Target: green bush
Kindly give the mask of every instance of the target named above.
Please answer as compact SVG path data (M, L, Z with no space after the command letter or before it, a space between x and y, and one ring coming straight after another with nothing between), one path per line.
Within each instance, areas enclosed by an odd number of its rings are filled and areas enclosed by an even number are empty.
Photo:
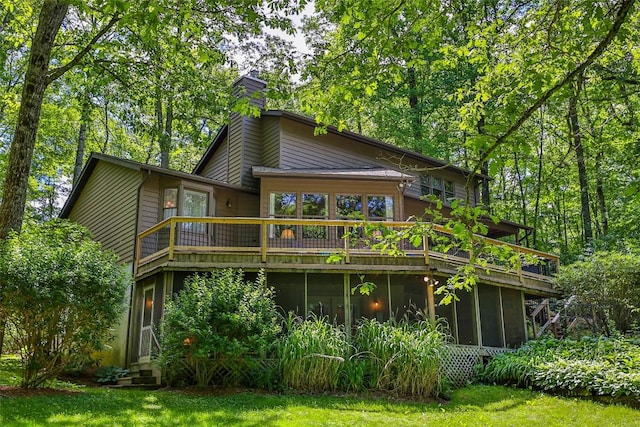
M115 253L103 251L99 243L93 241L87 229L67 221L53 221L41 224L25 226L21 234L11 234L2 244L0 251L0 318L4 317L9 326L6 330L22 360L22 387L37 387L52 379L66 368L84 365L91 353L102 348L103 344L109 337L110 330L118 320L124 308L124 291L131 281L130 274L117 265L118 258Z
M441 387L440 368L440 362L445 342L445 336L428 322L424 321L418 321L414 322L402 321L397 324L388 323L380 323L372 319L363 319L359 324L354 339L354 345L357 350L361 361L365 366L366 386L374 389L393 391L402 394L423 396L438 395Z
M289 323L288 333L280 342L278 353L283 384L292 388L316 391L333 390L337 389L344 363L351 353L351 349L344 328L340 326L333 326L319 318L315 317L304 322L300 319Z
M513 384L526 387L531 387L571 395L612 396L612 397L629 396L640 397L640 346L637 341L623 338L603 338L597 339L586 337L577 341L548 339L529 342L517 351L500 355L493 359L479 374L479 378L486 382L505 384Z
M166 378L170 384L185 380L194 382L200 386L206 386L222 380L215 376L219 369L228 370L233 367L226 377L233 382L239 382L243 373L250 371L256 372L252 357L273 350L280 325L273 296L273 290L265 285L265 275L261 272L255 282L245 281L242 270L224 269L205 274L197 274L187 279L184 288L174 301L167 303L160 339L162 350L160 361L165 368Z
M363 319L358 325L351 342L342 326L333 326L318 318L305 321L289 321L289 334L282 339L279 354L283 382L286 386L305 390L320 391L340 389L347 391L352 390L375 389L410 395L424 396L437 395L441 389L440 362L446 336L427 322L414 322L402 321L397 324L385 323Z

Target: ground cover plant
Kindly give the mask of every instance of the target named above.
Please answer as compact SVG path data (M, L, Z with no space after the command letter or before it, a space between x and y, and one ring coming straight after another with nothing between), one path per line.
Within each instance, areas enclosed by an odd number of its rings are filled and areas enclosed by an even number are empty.
M568 340L543 339L529 342L515 352L502 354L494 358L479 374L480 380L501 384L509 384L540 389L568 395L606 397L640 406L640 343L636 340L621 338L596 338L584 337L579 340Z

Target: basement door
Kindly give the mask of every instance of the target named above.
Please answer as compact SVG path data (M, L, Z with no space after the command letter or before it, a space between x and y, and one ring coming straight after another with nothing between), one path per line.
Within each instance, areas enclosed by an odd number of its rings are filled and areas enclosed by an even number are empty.
M153 319L154 297L155 285L150 285L143 289L141 328L139 350L139 362L146 362L150 361L152 351L157 342L153 329Z

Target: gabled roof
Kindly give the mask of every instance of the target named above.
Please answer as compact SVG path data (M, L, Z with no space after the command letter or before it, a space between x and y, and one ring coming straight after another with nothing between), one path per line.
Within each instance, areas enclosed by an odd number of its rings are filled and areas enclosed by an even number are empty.
M59 217L66 218L77 200L96 166L101 161L116 165L133 170L142 172L155 173L166 176L200 182L206 184L235 190L246 191L248 190L216 180L184 172L169 169L125 159L109 155L93 152L87 161L76 184L61 210Z
M228 133L228 125L224 125L219 131L216 135L213 141L209 146L197 164L192 172L193 174L197 174L201 173L203 168L209 161L219 146L225 139Z
M428 163L440 168L467 176L471 175L471 171L432 157L427 156L372 138L350 131L339 131L335 126L328 126L326 131L330 134L345 136L359 142L376 148L394 153L401 157L410 158L422 162ZM194 169L192 173L196 174L201 173L203 168L209 161L228 133L228 127L226 124L219 132L212 143ZM314 127L318 126L315 120L309 117L294 113L282 110L266 110L261 112L261 117L282 117L305 125ZM484 179L492 179L488 176L480 173L476 173L476 177Z

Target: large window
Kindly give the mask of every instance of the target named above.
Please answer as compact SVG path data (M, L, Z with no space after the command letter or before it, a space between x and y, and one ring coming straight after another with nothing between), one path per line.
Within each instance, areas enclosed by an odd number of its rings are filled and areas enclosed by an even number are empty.
M178 212L177 206L178 206L178 188L164 188L163 211L163 219L167 219L173 216L176 216Z
M393 197L389 196L367 196L367 207L368 219L371 221L392 221L394 217L393 212L394 212L393 205Z
M429 196L433 196L448 204L449 204L455 199L455 187L453 182L428 175L422 175L420 178L420 187L421 195L426 197Z
M297 218L297 193L270 193L269 214L271 218ZM295 232L292 226L284 225L276 225L270 228L270 237L279 237L289 239L295 239Z
M360 219L362 216L362 195L336 195L336 213L337 219Z
M209 213L209 199L210 195L208 192L185 189L182 190L182 204L179 210L179 192L178 188L165 188L163 192L163 198L162 211L163 219L167 219L173 216L179 216L206 217ZM206 224L200 223L192 223L188 222L181 225L183 230L191 231L197 233L204 233L206 228Z
M208 201L209 195L205 192L184 189L182 216L203 217L207 216L208 212ZM195 233L205 233L206 224L202 223L183 223L183 229L191 231Z
M328 219L328 211L327 206L328 198L327 194L302 193L302 215L304 219L311 219L324 220ZM311 238L326 239L328 231L327 226L313 225L308 226L303 226L303 238Z

